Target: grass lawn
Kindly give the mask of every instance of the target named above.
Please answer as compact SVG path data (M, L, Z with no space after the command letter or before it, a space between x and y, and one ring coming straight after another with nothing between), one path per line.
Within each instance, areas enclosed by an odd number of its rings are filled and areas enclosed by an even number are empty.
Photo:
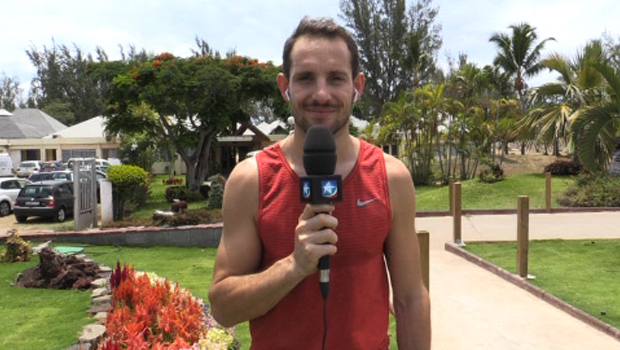
M43 349L64 349L75 343L84 325L92 323L92 318L85 314L89 307L91 292L15 288L11 285L15 280L18 274L24 270L35 266L39 258L26 262L0 265L0 326L0 349L22 350Z
M477 179L462 181L462 209L517 209L517 199L519 195L529 195L530 208L545 208L546 179L544 174L516 174L496 183L491 184L483 183ZM449 186L417 186L416 191L416 205L418 211L449 211ZM552 207L559 207L556 200L572 180L569 176L553 176L552 181Z
M620 329L620 299L617 294L620 289L620 240L546 240L542 241L531 241L529 247L529 273L537 277L529 282L593 316L615 327ZM468 243L465 249L506 270L516 274L516 243Z

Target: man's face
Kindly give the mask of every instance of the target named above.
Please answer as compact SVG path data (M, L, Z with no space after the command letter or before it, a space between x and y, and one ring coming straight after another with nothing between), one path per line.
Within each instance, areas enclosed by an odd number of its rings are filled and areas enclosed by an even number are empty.
M282 77L283 82L289 90L291 105L296 124L305 132L312 126L319 125L329 127L334 134L347 125L351 114L355 88L359 90L363 89L363 76L357 76L354 82L352 76L350 58L350 53L345 42L340 38L333 39L306 37L301 37L296 42L291 53L291 62L290 77L288 81Z

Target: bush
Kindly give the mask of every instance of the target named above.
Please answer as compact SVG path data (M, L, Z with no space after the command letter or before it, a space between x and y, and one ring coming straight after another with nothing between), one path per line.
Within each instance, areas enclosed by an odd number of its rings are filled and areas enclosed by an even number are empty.
M149 195L149 177L147 172L138 166L130 165L111 166L108 171L108 175L107 179L111 181L113 185L113 212L114 220L120 220L128 214L136 210L146 203Z
M32 256L32 252L31 243L22 239L18 234L17 230L13 229L6 232L10 235L8 236L5 244L6 250L0 257L0 261L8 263L27 261L29 261Z
M581 164L572 160L568 161L566 160L557 160L552 163L545 166L544 171L545 173L549 172L553 175L578 175L582 169Z
M168 203L172 203L174 199L178 199L183 201L192 202L199 201L203 199L203 195L198 191L192 191L187 188L183 186L171 186L166 189L165 193L165 197Z
M575 177L575 183L570 185L562 195L558 199L558 203L564 206L571 207L620 207L620 177L616 177L601 173L594 174L592 173L585 173Z
M211 187L209 192L209 196L207 200L207 205L206 205L208 209L221 209L223 203L224 185L218 182L214 182Z
M165 279L152 274L138 273L131 267L126 266L122 267L118 264L110 279L112 290L112 306L106 321L106 335L98 349L107 350L126 349L130 350L147 349L210 349L239 349L239 343L235 341L233 329L220 327L211 317L208 307L185 290ZM214 328L220 331L213 333ZM222 333L229 336L221 337Z
M500 181L504 179L504 171L500 165L488 162L486 164L489 168L484 170L479 173L479 180L484 183L494 183Z

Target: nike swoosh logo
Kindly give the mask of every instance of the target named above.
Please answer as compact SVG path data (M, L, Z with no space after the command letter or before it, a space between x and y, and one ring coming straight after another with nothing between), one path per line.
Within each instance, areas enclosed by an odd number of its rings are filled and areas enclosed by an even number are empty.
M357 200L357 206L359 207L363 207L377 200L377 198L374 198L369 200L363 201L360 199Z

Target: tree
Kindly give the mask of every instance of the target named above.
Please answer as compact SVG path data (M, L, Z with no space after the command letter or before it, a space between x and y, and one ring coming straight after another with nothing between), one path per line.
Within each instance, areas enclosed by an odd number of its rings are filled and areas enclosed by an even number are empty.
M570 130L576 140L579 159L586 169L593 171L605 169L608 165L614 150L618 145L618 135L620 128L620 70L607 61L598 60L587 63L602 75L607 85L603 100L599 103L584 108L571 124Z
M151 60L133 65L120 62L105 62L92 65L92 74L103 79L111 79L112 85L107 97L108 108L105 114L109 117L107 131L113 133L135 133L144 132L156 139L166 138L172 143L187 166L187 184L190 189L197 190L208 174L211 146L217 135L241 122L250 122L250 117L243 108L247 101L266 101L268 105L285 104L280 97L275 78L281 70L270 63L260 63L255 59L238 56L232 56L222 59L215 55L178 58L169 53L164 53ZM134 113L133 108L143 104L147 105L156 113L156 118L150 118Z
M435 66L435 56L441 45L440 31L442 26L433 23L439 10L432 7L432 0L420 0L407 11L405 0L340 0L341 17L352 31L360 51L360 64L366 76L366 90L363 96L361 105L366 116L379 115L385 103L389 101L395 101L402 92L427 82Z
M57 45L54 41L51 48L45 46L40 50L34 46L26 50L28 57L37 70L37 73L31 84L31 103L43 110L47 110L51 112L62 111L61 120L68 123L78 123L102 114L103 108L102 92L99 85L87 73L87 65L94 60L90 54L86 55L77 45L73 45L73 52L67 45ZM102 49L98 49L98 54L106 56Z
M552 54L540 62L546 67L560 74L556 82L545 84L533 90L531 99L536 107L532 110L520 121L518 128L522 129L527 128L534 130L540 139L546 144L553 144L553 155L559 156L559 146L561 141L571 144L569 128L572 121L588 106L600 102L602 96L600 90L603 80L601 75L588 63L598 60L603 52L601 41L591 41L572 59L557 53Z
M493 62L497 66L501 67L509 76L514 77L514 86L522 105L521 108L522 115L524 115L527 108L525 97L527 86L525 79L533 76L539 73L544 67L540 61L543 48L548 41L556 41L551 37L543 40L537 43L538 36L535 28L526 23L522 23L509 26L512 31L511 35L504 33L494 33L489 40L496 45L498 52ZM522 143L521 153L525 154L525 142Z
M8 111L14 111L18 106L22 105L22 98L21 100L22 91L19 86L19 82L16 78L12 78L7 76L3 73L0 82L0 108L4 109Z

